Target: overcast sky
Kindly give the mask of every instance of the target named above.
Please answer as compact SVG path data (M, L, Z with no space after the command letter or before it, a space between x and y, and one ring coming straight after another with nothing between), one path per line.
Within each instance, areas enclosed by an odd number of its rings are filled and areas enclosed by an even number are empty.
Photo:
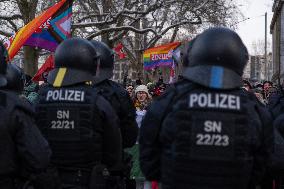
M267 27L268 35L268 39L269 43L271 40L270 29L270 25L272 17L272 8L273 0L237 0L238 3L239 1L239 6L243 13L245 18L251 18L247 20L239 23L238 22L238 27L237 31L239 35L240 35L247 47L250 53L253 53L252 47L252 43L255 41L260 40L264 40L265 32L265 19L264 15L266 11L268 14L268 22Z

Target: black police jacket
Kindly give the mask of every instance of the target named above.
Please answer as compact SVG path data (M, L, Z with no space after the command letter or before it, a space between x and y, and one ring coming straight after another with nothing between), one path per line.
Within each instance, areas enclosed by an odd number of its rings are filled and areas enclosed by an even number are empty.
M31 175L39 174L46 169L51 155L51 151L47 142L43 137L34 122L34 111L28 103L18 97L16 93L0 90L0 110L1 114L0 119L0 180L0 188L5 188L6 184L17 177L21 177L28 180Z
M135 119L136 115L135 108L133 103L127 91L119 84L113 81L109 80L105 80L101 82L97 84L96 83L95 89L98 90L100 94L108 100L116 112L119 118L120 123L119 123L121 131L123 148L125 148L132 147L135 143L137 139L138 131L138 127Z
M267 106L273 117L274 140L274 149L271 156L271 161L270 172L275 175L283 175L284 173L284 144L283 146L284 140L284 126L283 122L284 118L284 98L283 91L278 92L280 93L275 93L270 96Z
M271 113L273 117L273 119L276 119L280 114L284 113L284 95L281 91L281 93L275 93L271 95L268 102L267 107Z
M149 180L157 180L161 182L164 189L199 188L197 189L208 188L247 188L255 185L259 183L265 171L273 140L271 121L271 116L257 100L253 94L244 92L239 89L231 90L211 90L192 83L186 80L184 80L170 87L163 95L153 102L148 111L141 126L139 139L140 149L140 167L145 176Z
M284 136L284 113L282 113L273 121L274 137L274 148L273 152L271 156L271 162L270 169L269 171L274 175L283 175L284 173Z
M40 89L39 94L39 102L36 106L37 118L37 123L40 129L49 142L53 153L51 161L59 170L85 170L90 171L96 165L102 163L109 167L113 166L117 163L121 161L121 139L120 130L117 124L117 117L109 103L101 96L96 93L92 86L82 84L72 86L59 88L55 88L51 86L45 86Z

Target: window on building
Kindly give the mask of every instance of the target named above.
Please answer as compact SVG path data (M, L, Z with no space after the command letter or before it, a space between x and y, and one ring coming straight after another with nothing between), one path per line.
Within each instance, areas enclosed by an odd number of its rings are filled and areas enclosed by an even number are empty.
M119 73L115 73L114 75L114 79L117 80L121 79L120 78L119 76L121 75Z
M120 69L120 65L119 64L115 64L114 66L114 70L119 71Z

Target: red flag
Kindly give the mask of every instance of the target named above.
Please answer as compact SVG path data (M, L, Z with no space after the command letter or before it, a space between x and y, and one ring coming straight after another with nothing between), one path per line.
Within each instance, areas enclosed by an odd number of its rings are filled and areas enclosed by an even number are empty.
M45 80L42 78L44 77L42 77L45 72L48 72L54 68L54 56L52 55L50 55L46 60L45 62L38 71L32 79L32 80L36 82L41 81Z
M123 49L123 47L124 47L122 43L119 43L114 49L114 50L118 56L120 60L121 59L127 58L125 57L127 56Z

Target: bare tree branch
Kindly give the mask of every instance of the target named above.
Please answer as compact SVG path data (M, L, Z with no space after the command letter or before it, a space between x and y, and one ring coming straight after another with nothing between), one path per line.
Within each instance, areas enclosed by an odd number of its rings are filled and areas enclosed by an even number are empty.
M109 32L120 31L124 30L133 31L133 32L142 34L144 33L151 32L157 35L156 31L151 28L139 29L136 28L132 26L123 26L119 27L109 28L102 29L96 33L92 34L87 37L87 39L91 39L95 37L103 34Z
M144 49L144 50L148 48L153 47L159 39L161 39L163 35L169 31L170 29L181 26L181 25L190 24L195 25L200 24L203 22L199 19L198 21L184 21L170 26L166 28L149 42L147 48Z
M13 35L13 33L8 32L0 30L0 35L7 37L9 37Z
M7 16L3 15L0 15L0 19L7 20L11 20L22 19L22 16L18 14L14 14L16 15Z

